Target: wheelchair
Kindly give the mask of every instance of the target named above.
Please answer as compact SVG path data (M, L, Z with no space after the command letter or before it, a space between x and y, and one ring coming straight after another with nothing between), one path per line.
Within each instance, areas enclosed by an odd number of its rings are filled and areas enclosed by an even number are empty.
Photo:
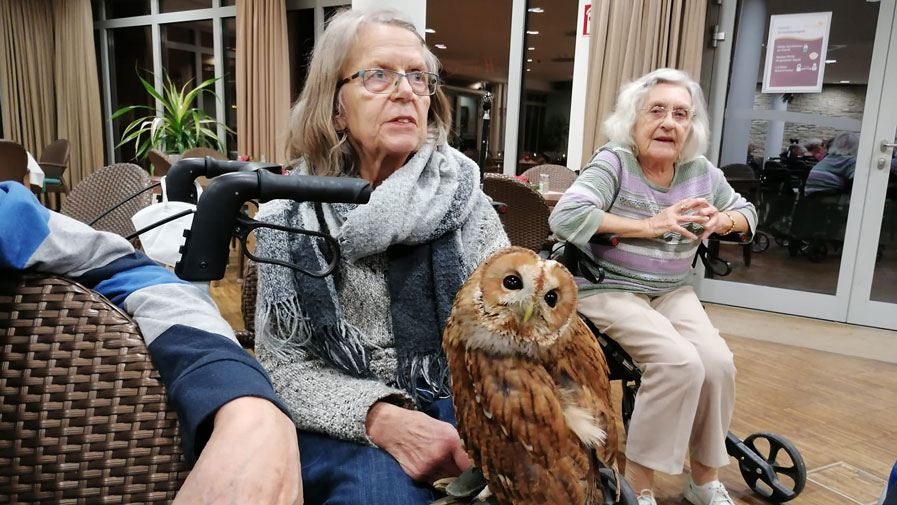
M813 192L809 194L799 194L792 214L788 247L789 255L795 257L802 253L806 254L809 261L816 263L823 261L830 251L838 252L843 248L844 236L847 219L849 192L845 192L839 189Z
M742 475L749 487L757 494L771 503L782 503L793 499L799 495L806 485L807 473L804 461L798 450L787 438L775 433L763 431L751 434L744 441L729 431L725 443L728 454L737 460ZM642 373L632 359L620 345L603 333L586 317L580 314L581 318L596 337L606 356L610 373L610 380L622 380L622 401L621 411L624 427L628 431L636 395L640 386ZM566 266L574 276L583 277L594 283L603 282L605 272L588 254L569 244L560 244L551 256ZM708 270L719 276L724 276L731 272L731 264L714 255L702 243L694 262L699 258ZM618 238L612 235L597 235L589 242L609 246L617 246Z

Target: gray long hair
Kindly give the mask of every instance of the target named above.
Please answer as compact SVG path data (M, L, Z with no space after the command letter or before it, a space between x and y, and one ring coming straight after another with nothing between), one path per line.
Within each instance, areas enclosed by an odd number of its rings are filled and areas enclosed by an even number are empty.
M858 151L859 135L854 132L843 132L834 137L828 149L828 154L842 156L856 156Z
M683 86L689 91L692 101L692 117L689 134L680 152L680 162L692 161L706 152L709 140L709 124L706 105L700 85L689 77L685 71L669 68L661 68L648 73L637 79L622 86L613 113L603 122L603 131L610 141L630 146L637 157L637 146L632 133L639 111L643 108L645 96L657 84L665 83Z
M294 165L305 156L313 175L336 175L353 174L356 170L356 153L344 134L338 132L333 120L336 112L342 106L337 86L345 63L359 36L365 27L377 24L389 25L406 29L418 36L428 72L439 73L440 65L438 59L428 48L412 24L399 17L397 12L389 10L366 11L347 9L333 15L315 46L311 58L306 83L290 114L286 146L289 163ZM428 117L428 135L438 144L446 144L451 125L451 107L441 88L437 88L436 94L432 96Z

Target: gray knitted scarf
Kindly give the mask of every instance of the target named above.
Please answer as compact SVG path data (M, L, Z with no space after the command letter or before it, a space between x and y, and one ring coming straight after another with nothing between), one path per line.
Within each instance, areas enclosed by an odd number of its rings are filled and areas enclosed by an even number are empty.
M398 357L397 383L417 401L424 390L441 397L449 394L447 363L441 345L442 335L454 297L465 279L456 231L465 223L475 204L476 165L456 151L426 143L404 166L392 174L377 187L367 204L315 204L307 202L281 201L278 211L264 216L266 221L287 226L326 232L338 239L343 259L353 263L363 257L386 252L389 263L387 275L392 325ZM355 377L371 378L369 345L363 330L344 320L338 299L339 269L326 278L315 278L283 267L266 265L262 269L260 303L268 328L260 335L274 354L289 355L290 348L297 346L315 355L332 367ZM327 246L318 238L261 228L257 234L256 255L289 261L307 270L321 270L330 258ZM303 161L293 173L309 173Z

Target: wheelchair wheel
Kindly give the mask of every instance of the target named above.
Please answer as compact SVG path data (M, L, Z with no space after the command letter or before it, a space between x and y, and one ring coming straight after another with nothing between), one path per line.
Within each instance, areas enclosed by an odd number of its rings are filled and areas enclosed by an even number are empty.
M779 434L768 432L757 432L746 438L743 443L756 456L767 464L760 466L754 458L736 455L742 475L749 487L757 494L774 503L781 503L791 500L800 494L806 484L807 472L803 459L796 447L789 441Z

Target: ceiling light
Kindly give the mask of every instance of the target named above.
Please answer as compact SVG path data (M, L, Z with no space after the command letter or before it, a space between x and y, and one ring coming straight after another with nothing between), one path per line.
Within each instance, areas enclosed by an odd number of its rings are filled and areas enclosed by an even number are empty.
M544 11L542 8L538 7L534 7L532 8L528 8L528 12L535 13L543 13Z
M828 64L832 64L836 63L837 60L833 59L828 59L824 61L826 62L824 63Z
M443 44L435 44L434 47L438 49L447 49L447 46Z
M528 47L527 50L530 51L534 51L535 49L535 47Z
M848 80L842 80L838 82L842 84L847 84L851 82Z
M526 33L530 35L537 35L541 32L532 30L527 30Z
M534 60L530 58L526 60L528 63L529 63L533 61Z
M431 28L425 28L425 33L431 34L436 33L436 30Z
M529 72L532 70L528 68L527 67L526 71Z

